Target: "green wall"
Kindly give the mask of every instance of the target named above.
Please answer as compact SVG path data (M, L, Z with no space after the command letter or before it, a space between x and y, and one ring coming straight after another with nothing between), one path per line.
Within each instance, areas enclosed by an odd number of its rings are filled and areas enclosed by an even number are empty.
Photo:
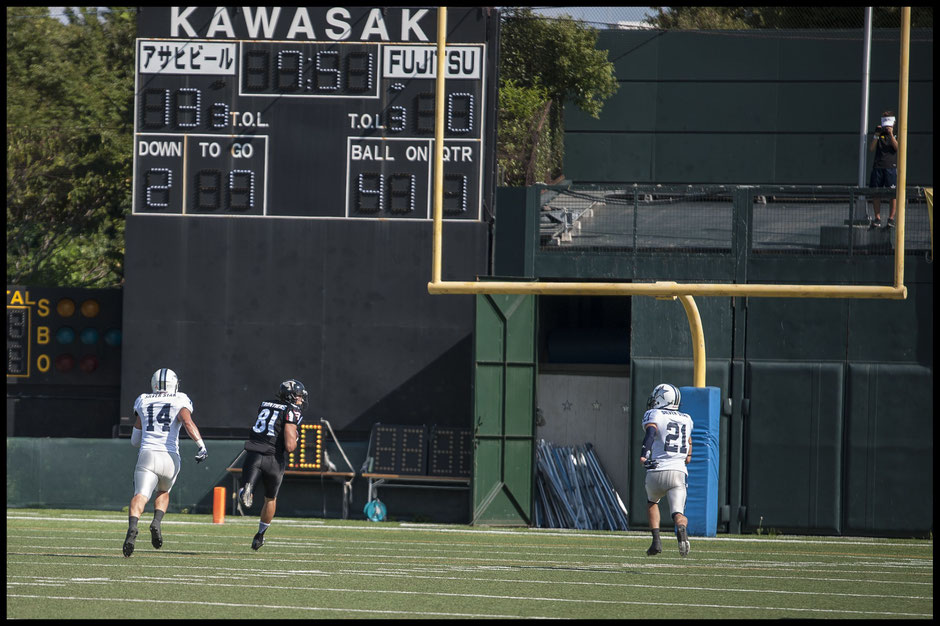
M125 439L47 438L7 437L7 506L13 508L45 508L121 510L128 506L134 490L133 476L138 450ZM169 513L212 514L214 486L224 486L227 491L226 515L231 515L232 475L225 470L243 450L243 440L206 440L210 457L198 466L194 460L195 444L189 439L180 442L182 466L180 474L170 494ZM470 499L467 491L424 490L382 487L380 497L387 507L389 520L432 520L442 523L468 523L470 519ZM277 514L281 517L308 517L341 518L343 514L343 484L335 479L286 476L278 496ZM356 477L353 482L352 501L348 508L348 519L366 519L363 510L368 498L366 478ZM367 452L368 441L346 441L341 444L355 470L359 471ZM333 441L324 444L332 461L343 471L346 466ZM248 516L256 518L261 512L257 496ZM152 499L145 509L147 516L154 510Z
M905 300L695 297L705 334L706 385L722 389L719 483L721 532L753 532L758 529L800 533L890 536L926 536L933 528L933 263L920 251L908 251L903 282L909 291ZM730 252L709 254L661 251L654 254L625 250L540 250L536 241L529 256L501 256L510 243L539 235L521 228L538 220L517 216L497 224L496 263L506 275L530 275L545 279L807 284L887 284L893 275L894 257L889 254L771 254L750 249L748 225L752 222L754 188L745 188L736 205ZM628 468L639 466L635 456L646 399L654 384L666 381L681 386L693 384L692 342L687 314L679 302L636 296L628 308L630 340L630 413L626 416ZM648 524L642 472L630 472L628 502L632 529ZM498 213L538 211L541 188L534 187L522 203L500 204Z
M565 110L565 177L575 182L603 182L709 184L857 184L862 83L862 31L794 31L649 31L601 30L597 47L608 50L620 88L605 104L599 119L594 119L569 102ZM931 186L933 173L933 31L912 30L909 74L908 185ZM900 48L897 30L876 30L872 36L868 130L872 131L884 109L898 110Z
M76 508L118 510L127 507L134 492L134 473L139 449L131 445L129 439L39 438L7 437L7 507ZM192 511L209 512L212 506L212 491L217 484L230 488L229 476L225 469L243 448L244 441L213 441L208 443L210 458L198 465L194 460L196 445L190 440L180 441L182 467L176 483L170 493L170 512ZM152 512L152 500L146 508Z
M474 361L474 454L472 488L473 508L473 524L531 525L533 518L533 485L535 449L535 395L537 380L536 336L534 332L537 317L536 298L531 295L476 295L476 319Z
M924 535L933 529L932 483L933 385L933 287L931 267L922 259L908 257L906 276L908 296L905 300L767 298L696 298L703 324L707 361L706 384L721 387L726 412L722 419L720 491L724 500L718 526L732 532L750 532L756 529L850 535ZM650 388L663 380L679 385L692 385L692 347L687 317L679 303L636 297L631 310L631 375L632 397L631 434L641 433L642 407ZM797 259L748 268L750 282L820 283L837 271L823 259ZM645 520L643 484L636 476L632 493L633 522ZM884 275L893 258L862 262L875 275ZM671 279L681 282L688 272L677 271L675 262L669 265Z

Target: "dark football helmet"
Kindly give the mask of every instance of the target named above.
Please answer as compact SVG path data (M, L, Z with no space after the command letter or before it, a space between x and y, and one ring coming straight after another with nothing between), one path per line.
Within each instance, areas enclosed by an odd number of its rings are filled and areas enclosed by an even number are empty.
M279 399L295 406L301 410L305 409L307 404L308 394L304 386L300 381L294 379L290 379L281 383L278 395Z

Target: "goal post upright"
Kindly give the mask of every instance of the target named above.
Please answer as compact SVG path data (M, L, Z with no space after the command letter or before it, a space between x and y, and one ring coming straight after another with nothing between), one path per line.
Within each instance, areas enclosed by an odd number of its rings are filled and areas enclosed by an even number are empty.
M433 295L454 294L481 294L651 296L660 299L680 299L686 311L693 337L693 352L696 387L704 386L705 352L701 323L693 296L809 298L907 299L907 289L903 282L906 185L907 116L910 27L910 7L902 7L899 94L897 217L893 285L827 285L781 284L681 283L672 281L634 282L477 281L442 281L442 212L443 196L444 52L446 44L446 7L438 7L438 18L435 141L433 191L432 278L428 285L428 293Z

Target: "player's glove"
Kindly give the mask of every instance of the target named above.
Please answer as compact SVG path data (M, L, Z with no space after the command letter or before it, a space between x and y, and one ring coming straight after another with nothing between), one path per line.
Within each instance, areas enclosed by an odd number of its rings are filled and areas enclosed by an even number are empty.
M647 459L644 463L644 467L648 470L650 470L655 469L658 465L658 461L651 459Z
M197 464L207 459L208 455L207 449L205 447L201 447L197 452L195 456L195 460Z

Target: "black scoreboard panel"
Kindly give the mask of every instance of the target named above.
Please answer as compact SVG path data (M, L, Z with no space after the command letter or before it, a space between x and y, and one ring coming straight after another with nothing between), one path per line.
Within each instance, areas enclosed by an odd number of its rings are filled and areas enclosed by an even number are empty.
M120 386L122 330L122 295L120 289L48 288L7 286L7 384L77 385Z
M381 474L426 475L427 426L375 424L372 431L373 443L373 463L371 472Z
M357 7L143 7L139 11L136 74L133 214L178 215L318 217L361 219L431 219L435 117L437 8ZM448 10L444 140L443 219L480 221L484 204L492 206L495 136L495 55L491 47L498 25L494 10L461 7Z
M374 424L372 432L372 453L373 461L370 472L380 474L416 475L450 477L470 477L472 472L472 457L473 441L471 428L443 427L445 426Z
M124 301L125 352L120 405L129 407L154 368L172 361L194 398L215 398L212 411L203 411L199 428L221 436L242 430L243 412L283 379L297 376L310 389L312 408L333 420L334 428L364 434L382 417L403 412L438 413L457 394L468 394L470 367L464 357L473 327L472 299L430 297L425 286L430 266L438 8L406 7L183 7L140 7L136 45L133 209L127 220ZM443 166L445 279L467 278L487 273L488 224L480 217L492 207L495 176L495 67L499 21L496 9L462 7L448 9ZM445 425L464 425L470 417L453 411ZM165 291L155 300L147 286L158 282Z
M472 472L472 453L473 445L472 432L470 428L460 428L432 426L430 434L428 449L428 475L435 476L462 477L469 477Z
M322 467L323 450L322 429L322 424L302 424L298 430L298 445L294 452L288 454L287 468L293 470L321 471Z
M439 297L426 292L431 264L431 223L412 220L159 218L131 214L127 220L121 385L122 405L126 414L156 368L169 365L182 377L184 388L197 405L199 428L210 436L241 436L259 400L276 391L281 381L296 377L310 390L310 410L327 418L339 436L367 438L375 422L422 424L424 415L440 415L439 425L463 426L471 423L472 338L474 309L472 296ZM462 221L443 225L443 278L454 280L487 272L487 223ZM388 417L396 415L417 416L404 422ZM159 284L161 297L154 299L152 285Z

